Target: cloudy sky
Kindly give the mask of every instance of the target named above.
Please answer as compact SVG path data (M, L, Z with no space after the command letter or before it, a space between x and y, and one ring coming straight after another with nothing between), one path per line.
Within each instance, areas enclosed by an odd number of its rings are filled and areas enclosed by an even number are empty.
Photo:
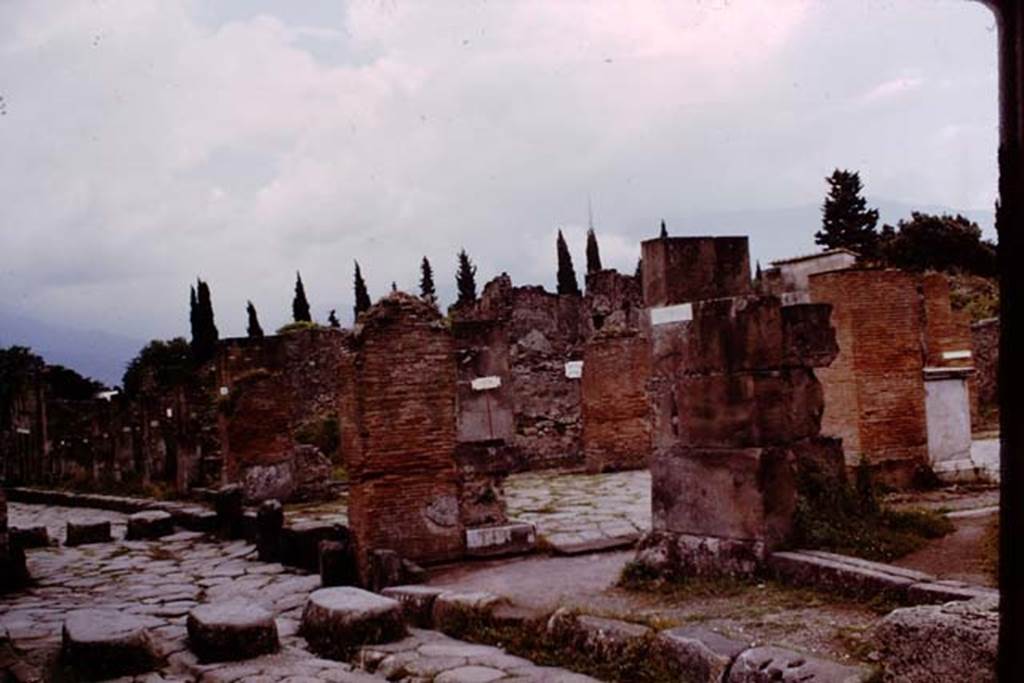
M813 215L777 211L821 204L825 177L835 166L861 170L870 200L991 212L996 180L996 31L986 9L967 0L673 0L668 2L359 0L1 0L0 11L0 310L74 328L100 329L142 339L187 333L187 288L198 274L210 282L221 336L243 334L245 299L253 299L268 329L288 320L295 270L301 270L315 314L322 321L331 307L350 320L352 259L359 259L375 298L391 286L415 290L421 256L432 259L445 303L450 302L456 251L464 246L477 263L480 283L505 270L518 282L554 285L554 231L563 227L581 267L589 198L607 266L633 271L641 239L654 235L663 216L673 234L749 233L754 256L764 260L812 250ZM782 230L758 215L809 215Z

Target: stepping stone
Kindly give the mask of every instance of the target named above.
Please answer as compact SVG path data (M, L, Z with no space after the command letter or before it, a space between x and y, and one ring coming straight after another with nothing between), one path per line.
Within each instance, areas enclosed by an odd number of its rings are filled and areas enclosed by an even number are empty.
M70 613L64 623L62 633L62 658L79 673L90 679L102 679L141 674L150 671L156 667L158 660L144 620L136 616L111 610L85 609Z
M317 590L310 595L303 613L301 632L314 652L321 656L333 659L347 659L362 645L392 642L406 636L402 607L398 601L352 587L337 587Z
M112 542L110 521L80 523L67 521L66 534L65 546L74 546L86 544Z
M763 646L746 650L737 657L733 663L728 675L727 683L766 683L770 681L782 683L861 683L867 679L869 672L864 668L845 665L808 656L775 646Z
M187 627L190 647L203 663L248 659L277 651L279 646L276 623L272 614L257 605L237 602L222 604L210 604L197 606L188 614Z
M50 540L47 528L44 526L32 526L34 527L16 528L11 528L10 531L11 540L21 548L26 549L45 547L50 546Z
M135 513L128 517L126 537L127 540L155 539L172 534L174 530L173 519L171 515L164 511L151 510Z

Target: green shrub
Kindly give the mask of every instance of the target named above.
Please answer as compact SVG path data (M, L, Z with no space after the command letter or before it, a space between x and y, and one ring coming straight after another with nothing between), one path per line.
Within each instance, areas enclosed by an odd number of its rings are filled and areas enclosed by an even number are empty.
M323 454L333 459L337 453L340 445L340 429L338 419L332 416L319 419L305 423L296 430L294 437L298 443L316 446Z
M276 330L276 334L286 334L308 330L321 329L320 325L312 321L295 321L282 326Z

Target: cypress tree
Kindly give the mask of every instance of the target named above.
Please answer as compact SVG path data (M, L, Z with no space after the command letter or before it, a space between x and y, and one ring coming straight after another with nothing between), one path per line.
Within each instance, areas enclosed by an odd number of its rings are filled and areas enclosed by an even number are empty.
M293 320L296 322L312 322L310 308L306 295L300 273L297 270L296 277L295 292L292 305L293 313Z
M191 345L194 351L198 340L201 336L196 289L194 285L190 285L190 311L189 315L190 321Z
M762 279L762 271L759 260L756 261L756 266L755 279L759 281Z
M476 268L472 263L465 250L463 248L458 255L458 269L456 275L456 279L458 295L456 305L471 304L476 300L476 284L475 280Z
M638 281L642 282L642 257L638 258L638 259L634 275L634 278Z
M433 305L437 305L436 289L434 284L432 268L426 256L424 256L421 262L420 295L423 300Z
M589 228L587 232L587 244L586 248L587 270L588 274L600 271L602 267L597 239L593 228Z
M330 327L335 328L340 328L340 322L337 317L335 309L331 309L329 313L328 319L328 323Z
M822 207L822 229L815 233L815 243L828 248L846 248L856 251L866 257L873 257L878 244L879 237L876 227L879 215L876 209L867 209L866 201L861 194L863 188L858 172L835 169L831 176L826 178L829 189Z
M204 281L197 278L195 316L195 322L193 329L192 349L194 357L198 362L204 362L212 358L216 350L216 346L219 334L215 324L209 285Z
M359 314L369 309L371 305L370 298L358 262L355 262L354 283L354 296L355 300L354 311L354 318L358 320Z
M559 230L556 242L557 260L558 264L557 277L557 290L558 294L579 294L580 292L570 253L563 236L561 230Z
M247 336L250 338L264 338L264 332L258 320L257 313L253 303L251 301L247 301L247 315L248 319L247 328Z
M660 226L660 233L659 238L663 239L668 237L667 229L665 220L662 218Z

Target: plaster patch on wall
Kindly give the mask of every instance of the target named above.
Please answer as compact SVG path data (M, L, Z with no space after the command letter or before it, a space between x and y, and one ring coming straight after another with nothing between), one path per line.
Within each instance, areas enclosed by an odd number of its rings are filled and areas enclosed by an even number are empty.
M565 363L565 377L571 379L579 379L582 377L583 365L583 361L570 361Z
M650 319L652 325L658 325L677 322L684 322L691 321L693 316L692 311L692 304L687 303L675 305L653 308L650 309Z
M484 376L471 380L471 388L475 391L481 391L495 389L500 387L502 383L500 376Z
M951 360L968 359L972 357L972 352L969 350L957 350L953 351L942 352L942 356L943 360Z

